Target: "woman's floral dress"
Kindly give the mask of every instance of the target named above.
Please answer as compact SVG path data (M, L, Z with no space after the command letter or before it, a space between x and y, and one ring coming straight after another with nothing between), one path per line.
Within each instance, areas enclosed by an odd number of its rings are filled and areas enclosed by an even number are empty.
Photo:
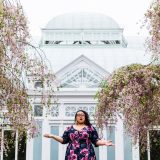
M99 139L98 134L95 128L91 125L83 128L79 131L77 130L72 126L67 128L64 132L63 137L62 135L63 140L63 144L65 144L69 143L66 150L65 160L96 160L96 158L93 146L92 147L92 143L97 147L96 143Z

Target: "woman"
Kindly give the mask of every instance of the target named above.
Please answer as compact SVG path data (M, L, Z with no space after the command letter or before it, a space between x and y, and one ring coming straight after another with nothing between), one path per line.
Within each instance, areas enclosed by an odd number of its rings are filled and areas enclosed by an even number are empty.
M101 146L113 146L112 141L101 140L98 136L98 134L96 130L91 124L89 120L89 116L88 113L82 110L80 110L76 112L75 117L75 124L69 127L65 130L63 135L62 137L50 134L44 134L44 137L49 138L51 138L63 144L65 144L69 143L67 147L65 158L65 160L96 160L94 149L91 143L92 143L96 146L94 147Z

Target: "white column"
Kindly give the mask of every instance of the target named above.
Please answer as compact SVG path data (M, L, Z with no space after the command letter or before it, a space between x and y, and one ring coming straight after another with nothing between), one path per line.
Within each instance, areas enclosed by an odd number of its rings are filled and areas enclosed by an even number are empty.
M107 160L107 147L105 146L100 146L99 149L99 159L102 160ZM106 141L107 137L106 132L106 128L104 128L103 133L103 137Z
M33 160L33 139L27 139L26 150L26 160Z
M152 159L151 158L150 153L150 142L149 129L147 132L147 152L148 160Z
M65 157L66 145L59 143L59 156L58 154L59 160L61 160L65 159ZM59 125L59 136L62 136L64 131L66 127L66 126L63 125L63 123ZM58 142L57 141L57 143L58 143Z
M99 159L102 160L106 160L107 158L107 147L105 146L99 146Z
M27 137L26 150L26 160L33 160L33 138L29 138L29 132L27 132ZM33 105L34 107L33 101L34 101L33 97L29 97L31 98L29 100L32 107L33 112L34 110ZM28 115L30 120L31 120L31 114ZM29 84L31 84L30 82Z
M124 144L123 129L123 124L122 120L118 117L118 121L115 128L115 160L124 160Z
M43 119L42 129L42 160L50 160L50 139L43 137L44 134L46 133L50 133L51 132L49 123L48 118L49 117L45 117L46 115L46 107L44 107L43 112L43 117L44 121Z
M139 146L139 142L136 143L138 144L132 145L132 160L140 160Z
M68 125L67 126L64 124L65 114L65 109L64 102L61 102L61 105L59 107L59 115L61 120L61 124L59 126L59 135L62 136L65 130ZM66 145L59 143L59 159L61 160L65 159L65 155L66 149L68 144L64 144Z
M1 135L2 133L1 137L2 135L1 142L1 160L3 160L3 151L4 139L4 129L2 127L2 131Z

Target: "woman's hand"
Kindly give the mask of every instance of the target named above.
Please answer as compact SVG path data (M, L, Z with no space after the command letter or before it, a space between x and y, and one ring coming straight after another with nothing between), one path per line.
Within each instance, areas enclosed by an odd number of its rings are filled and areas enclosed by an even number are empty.
M114 146L114 143L113 145L112 140L106 141L107 140L102 140L102 143L106 146Z
M47 133L43 135L43 136L47 138L51 138L61 143L63 143L63 138L59 136Z
M106 146L114 146L114 145L111 140L107 141L107 140L100 139L102 140L98 140L97 145L103 146L101 145Z
M43 135L43 136L47 138L51 138L51 134L47 133Z

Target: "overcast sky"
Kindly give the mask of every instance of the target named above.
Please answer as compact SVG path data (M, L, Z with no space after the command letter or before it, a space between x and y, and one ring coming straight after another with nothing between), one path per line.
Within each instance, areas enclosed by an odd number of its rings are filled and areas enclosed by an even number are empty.
M106 15L111 17L115 20L116 20L120 27L124 28L124 35L128 36L133 35L133 36L138 34L140 31L142 35L146 34L145 30L140 30L140 24L136 23L143 19L145 13L151 2L151 0L20 0L25 12L26 16L28 17L29 25L32 36L40 36L41 33L40 30L42 28L47 24L47 22L57 15L69 12L93 12L106 14Z

